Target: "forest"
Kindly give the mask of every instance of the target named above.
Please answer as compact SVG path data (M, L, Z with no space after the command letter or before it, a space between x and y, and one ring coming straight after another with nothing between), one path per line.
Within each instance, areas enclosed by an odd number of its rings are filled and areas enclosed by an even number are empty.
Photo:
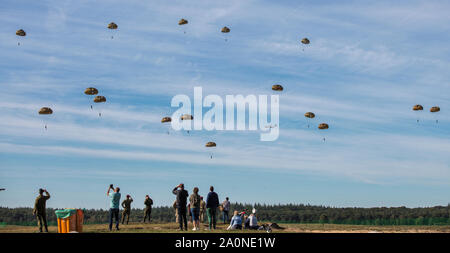
M345 208L295 204L282 204L276 205L235 203L231 205L230 215L234 210L251 212L254 207L257 211L257 216L260 221L265 222L290 223L318 223L341 224L364 225L450 225L450 204L446 206L423 207L419 208L395 207L353 208L345 207ZM32 213L32 208L14 208L0 207L0 225L36 225L36 220ZM152 222L160 223L175 222L175 212L173 207L163 206L152 208ZM102 209L84 209L84 223L89 224L99 224L108 222L109 211ZM137 209L133 208L131 212L130 222L141 222L143 217L143 209ZM56 225L55 209L47 208L47 217L50 225ZM223 213L218 212L219 219Z

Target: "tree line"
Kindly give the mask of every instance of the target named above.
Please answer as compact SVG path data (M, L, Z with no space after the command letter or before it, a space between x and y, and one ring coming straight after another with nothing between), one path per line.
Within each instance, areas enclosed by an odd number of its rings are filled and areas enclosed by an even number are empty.
M254 207L257 211L257 216L260 221L268 222L287 223L318 223L364 225L450 225L450 204L446 206L423 207L419 208L393 207L357 208L345 208L309 205L297 204L282 204L276 205L235 203L231 205L230 217L234 210L251 212ZM36 220L32 213L32 208L14 208L0 207L0 225L36 225ZM173 207L163 206L161 207L153 207L152 212L152 222L162 223L175 222L175 211ZM109 211L102 209L84 209L84 224L99 224L108 222ZM130 221L135 222L140 222L143 218L143 209L139 209L133 208L130 217ZM56 225L57 219L54 211L58 209L48 208L47 213L48 220L50 225Z

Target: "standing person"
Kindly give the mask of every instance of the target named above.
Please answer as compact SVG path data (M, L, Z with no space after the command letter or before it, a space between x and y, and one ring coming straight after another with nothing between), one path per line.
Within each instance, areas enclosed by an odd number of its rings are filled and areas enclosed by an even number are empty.
M152 209L153 201L149 196L150 195L146 195L144 203L145 207L144 212L144 217L143 222L144 224L147 217L148 217L148 220L150 223L151 219L151 213Z
M200 222L204 223L204 219L206 210L206 203L203 199L203 196L201 196L200 199L200 213L199 218Z
M39 189L39 196L35 199L34 210L33 208L33 213L36 217L39 228L39 232L43 232L42 228L45 227L45 232L48 232L47 222L46 215L46 201L50 198L50 194L48 193L46 189ZM44 195L45 192L45 197Z
M223 210L223 222L224 224L228 223L229 218L230 202L228 197L227 196L225 202L224 200L222 204Z
M125 200L121 204L124 209L123 208L122 219L122 224L124 224L125 218L126 216L127 218L126 224L128 225L129 221L129 219L131 211L131 204L133 201L133 200L130 195L127 195Z
M113 218L115 218L116 230L119 230L119 205L121 196L119 187L114 188L112 184L111 184L109 188L108 187L107 195L110 199L109 221L109 230L112 231ZM113 190L114 192L110 194L110 190Z
M194 227L192 230L194 231L199 230L199 220L200 208L200 204L201 200L200 199L200 195L198 194L199 188L197 187L196 186L193 190L193 194L191 194L190 199L189 197L191 212L193 221L193 225Z
M188 194L188 193L184 188L184 184L181 183L173 189L172 193L177 196L176 197L176 204L178 215L178 219L181 232L183 229L183 223L186 231L188 230L187 226L186 209Z
M214 187L212 186L210 186L210 191L207 196L206 205L208 218L209 226L209 230L213 229L212 228L216 229L216 216L217 208L219 205L219 198L217 194L217 193L214 192Z

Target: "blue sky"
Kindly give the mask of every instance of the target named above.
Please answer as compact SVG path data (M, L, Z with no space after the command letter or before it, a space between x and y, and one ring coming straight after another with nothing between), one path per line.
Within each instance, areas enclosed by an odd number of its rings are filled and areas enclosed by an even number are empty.
M222 1L34 1L5 0L0 8L0 136L0 187L8 190L0 193L0 206L31 206L38 188L45 186L53 196L47 205L54 207L107 208L106 188L111 183L120 186L123 193L133 195L141 208L145 194L150 194L157 205L170 205L174 198L170 191L177 183L184 182L189 190L198 185L203 196L210 185L214 185L221 198L229 196L232 201L251 203L304 203L335 206L419 206L448 205L450 192L450 119L448 115L450 87L450 3L446 1ZM280 96L280 138L275 142L259 142L259 132L217 132L213 131L173 132L169 135L159 120L176 110L169 107L171 98L178 94L193 95L193 86L202 86L204 95L273 94L270 87L279 82L286 88ZM92 111L84 89L91 86L98 88L109 101ZM317 116L310 124L328 122L331 128L324 132L308 127L303 114L312 110ZM203 144L212 140L218 144L212 160ZM50 106L55 113L49 117L42 117L36 113L43 106ZM411 112L411 106L421 103L426 110L419 113ZM120 26L115 32L105 28L112 20ZM16 37L15 30L23 28L27 33L27 37ZM442 111L433 115L427 110L436 104ZM181 17L190 21L185 27L176 25ZM307 36L312 43L306 47L298 42ZM225 36L219 32L224 25L232 31Z

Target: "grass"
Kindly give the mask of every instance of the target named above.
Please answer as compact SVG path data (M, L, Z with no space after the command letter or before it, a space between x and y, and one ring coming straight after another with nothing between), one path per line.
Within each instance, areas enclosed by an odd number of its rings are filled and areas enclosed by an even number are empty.
M447 225L443 226L378 226L356 225L321 224L320 224L278 224L286 229L282 230L273 230L274 233L359 233L450 233L450 226ZM245 232L262 233L266 233L263 231L248 230L236 231L227 231L226 228L229 225L220 224L217 226L217 230L204 230L208 227L204 224L201 224L201 231L192 231L190 226L188 231L177 231L178 224L174 223L153 224L131 223L129 224L120 226L120 233L241 233ZM35 226L27 226L5 225L0 227L0 233L35 233L39 229ZM85 224L83 227L83 232L88 233L111 233L108 229L108 224ZM57 227L55 226L49 226L49 233L57 233ZM112 233L117 233L114 229Z

